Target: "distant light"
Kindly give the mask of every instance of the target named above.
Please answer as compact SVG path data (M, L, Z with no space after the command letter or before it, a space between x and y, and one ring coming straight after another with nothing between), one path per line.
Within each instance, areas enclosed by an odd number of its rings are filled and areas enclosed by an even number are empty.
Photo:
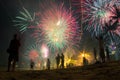
M112 51L112 55L115 55L115 51Z
M116 47L115 43L112 43L110 46L110 47L112 50L113 52L116 48Z
M85 57L85 54L83 52L82 57Z
M83 50L82 57L85 57L85 52Z
M49 51L46 45L44 43L42 46L42 52L43 56L42 54L43 58L48 58L48 55Z

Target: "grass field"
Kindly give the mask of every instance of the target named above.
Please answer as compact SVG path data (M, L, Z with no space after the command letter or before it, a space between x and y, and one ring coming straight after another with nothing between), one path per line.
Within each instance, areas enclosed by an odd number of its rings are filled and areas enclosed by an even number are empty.
M97 64L81 67L76 67L64 69L53 70L47 71L49 70L43 70L41 71L37 70L33 71L27 70L22 71L8 72L4 71L4 70L0 72L0 80L120 80L120 62L116 61L118 62L109 62L101 64Z

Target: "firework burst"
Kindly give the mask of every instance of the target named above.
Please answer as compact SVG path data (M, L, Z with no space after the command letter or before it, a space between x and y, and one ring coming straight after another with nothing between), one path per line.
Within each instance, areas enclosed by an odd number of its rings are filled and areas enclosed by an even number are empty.
M84 27L84 29L89 31L91 32L92 30L92 35L98 36L98 35L102 34L102 33L104 29L104 26L105 28L107 23L108 25L112 17L113 16L115 15L111 12L111 8L112 9L114 5L118 5L118 2L120 1L116 0L83 0L85 1L81 0L76 0L74 1L80 3L76 5L79 6L81 6L77 12L82 13L83 17L82 19Z
M23 8L24 11L22 11L24 12L20 11L20 16L18 16L17 15L16 20L12 21L16 23L15 24L14 26L16 26L20 28L20 32L25 32L28 28L28 27L36 25L37 22L35 22L35 14L31 15L28 11L27 9Z
M42 33L39 35L35 35L36 38L41 38L37 36L42 36L40 35L44 36L43 40L41 41L43 41L47 44L49 48L64 49L69 46L73 46L73 45L75 46L79 44L77 44L79 41L79 28L77 24L76 19L72 16L72 12L66 9L64 5L63 7L63 3L62 5L56 5L52 3L51 5L50 3L50 8L48 5L47 8L46 7L46 4L42 6L45 6L46 9L44 9L42 10L44 10L39 17L41 17L41 19L39 23L38 28L40 30L36 30L35 34ZM37 42L39 42L42 40L38 39L39 40L41 40Z
M91 0L93 1L89 0L87 0L84 2L83 9L84 11L83 12L84 14L83 15L84 23L88 23L88 25L86 25L86 29L88 30L92 28L93 28L93 30L94 34L98 36L100 33L101 35L101 33L103 29L104 26L105 28L105 24L109 22L110 18L112 15L113 14L109 11L110 7L111 9L110 0L95 0L97 1Z
M41 50L39 50L37 45L32 45L28 46L28 47L26 51L26 54L25 54L28 58L30 60L34 60L34 61L39 58L40 58L40 54L39 56L40 51Z
M112 32L120 36L120 1L116 2L118 1L115 2L116 6L115 4L111 9L112 14L113 14L112 18L110 22L112 26L111 31Z

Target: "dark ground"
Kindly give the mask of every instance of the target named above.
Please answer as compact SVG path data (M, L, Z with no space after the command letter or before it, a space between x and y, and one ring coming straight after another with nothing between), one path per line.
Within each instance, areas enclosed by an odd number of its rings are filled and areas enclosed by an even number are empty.
M53 70L47 71L49 70L39 71L21 71L9 72L1 71L0 74L0 80L120 80L120 62L116 61L117 62L109 62L101 64L96 64L83 67L76 67L65 69Z

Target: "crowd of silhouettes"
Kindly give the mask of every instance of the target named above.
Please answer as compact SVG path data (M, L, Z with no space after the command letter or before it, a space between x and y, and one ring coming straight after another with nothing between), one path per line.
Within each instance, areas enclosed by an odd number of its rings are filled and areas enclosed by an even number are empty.
M11 40L8 48L7 51L9 53L8 62L8 66L7 70L8 72L11 71L11 67L12 67L12 71L16 70L15 69L16 62L18 62L19 58L19 49L21 44L20 43L20 39L17 34L14 34L13 39ZM62 52L61 54L57 54L56 58L54 59L56 59L56 63L57 69L62 68L64 68L64 56ZM104 49L103 45L101 45L103 43L100 39L100 47L99 46L100 49L99 54L100 52L99 56L100 54L101 62L105 62L105 58ZM93 52L94 58L96 62L97 63L98 63L97 56L97 52L96 48L93 48ZM109 53L109 47L107 46L105 50L106 52L107 60L111 59L110 58L109 55L110 51ZM46 67L49 71L50 69L50 67L51 63L49 57L47 60ZM34 64L34 62L31 58L30 63L30 68L33 69L34 69L35 62ZM83 58L83 64L86 65L88 64L88 60L84 57Z

